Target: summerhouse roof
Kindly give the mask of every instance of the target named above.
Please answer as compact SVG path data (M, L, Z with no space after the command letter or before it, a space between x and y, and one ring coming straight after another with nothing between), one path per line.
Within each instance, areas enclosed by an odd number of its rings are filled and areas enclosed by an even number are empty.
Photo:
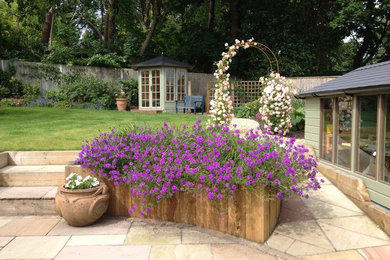
M301 97L330 95L359 93L373 90L375 87L377 91L385 87L390 87L390 61L374 64L361 67L343 75L333 80L327 82L319 86L313 88L304 92L299 95Z
M153 67L162 67L162 66L166 67L170 67L183 68L191 69L194 67L193 66L187 63L178 61L168 57L161 55L161 56L148 60L138 63L132 65L131 67L136 70L140 68Z

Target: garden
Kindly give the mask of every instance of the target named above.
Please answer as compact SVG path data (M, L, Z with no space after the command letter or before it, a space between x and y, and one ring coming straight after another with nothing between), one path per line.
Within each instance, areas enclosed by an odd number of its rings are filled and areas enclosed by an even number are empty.
M98 206L99 215L108 209L111 215L128 215L168 220L193 224L225 232L261 243L267 239L275 227L279 214L281 201L295 195L308 198L310 191L320 189L321 181L316 178L316 162L303 145L296 145L294 137L286 137L293 125L299 127L294 121L292 103L296 92L287 79L275 71L260 79L263 89L259 99L236 110L241 112L247 110L245 117L251 117L259 122L260 127L243 134L231 122L234 110L229 92L229 74L225 74L238 50L256 47L258 43L251 39L247 41L237 41L231 46L227 45L214 75L217 79L215 95L211 103L210 115L206 121L187 114L167 114L151 115L110 111L113 107L115 98L126 93L133 103L137 94L136 81L123 81L116 87L107 82L78 73L67 74L58 79L59 90L40 93L37 86L23 83L14 78L12 68L2 73L3 78L1 119L10 123L1 125L4 140L2 150L80 149L80 142L85 141L73 167L76 172L85 167L83 178L72 173L68 178L69 182L57 193L58 205L70 203L71 199L61 198L67 191L94 188L84 183L99 185L98 180L85 175L90 173L99 179L104 191L104 201L108 202L107 189L111 195L110 206ZM67 220L69 224L81 225L82 221ZM75 216L59 209L62 216ZM184 209L189 202L192 206ZM243 221L247 223L242 229ZM196 213L190 212L196 208Z
M101 182L103 186L107 186L111 197L109 204L101 207L108 210L111 215L127 215L159 219L187 223L218 230L258 242L264 242L275 228L279 214L281 201L295 195L308 198L310 191L320 189L322 180L316 179L317 164L313 157L303 145L295 145L295 137L289 138L285 137L291 127L291 97L294 93L288 81L277 73L272 73L267 77L260 79L264 86L263 94L259 101L263 105L259 108L257 116L261 123L261 128L251 130L243 136L235 126L230 125L233 111L232 102L229 95L229 74L225 74L231 60L240 48L245 48L258 44L252 39L246 42L238 41L224 52L215 74L217 81L215 96L211 104L211 114L206 125L199 118L194 124L178 126L164 122L160 128L133 125L125 129L114 129L104 132L92 139L86 140L74 165L67 170L75 170L69 177L68 188L72 190L80 188L72 182L76 172L80 173L78 184L83 185L83 176L87 180L89 174L95 175ZM59 205L66 198L58 198ZM66 193L61 191L61 197Z

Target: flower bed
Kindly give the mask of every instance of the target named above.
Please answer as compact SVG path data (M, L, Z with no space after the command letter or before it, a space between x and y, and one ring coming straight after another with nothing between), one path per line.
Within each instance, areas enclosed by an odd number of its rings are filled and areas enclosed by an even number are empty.
M251 192L244 189L238 189L234 194L234 200L230 199L222 199L215 204L206 198L205 194L198 196L181 191L178 192L170 198L164 199L147 214L145 218L184 223L215 230L253 241L258 242L264 242L270 236L276 225L280 211L280 200L276 199L270 199L271 194L264 191L260 193ZM130 186L122 183L116 186L111 182L104 178L103 180L109 188L110 198L109 206L106 214L113 216L129 216L128 209L133 205L138 204L142 204L142 199L131 195ZM68 165L66 168L66 174L72 171L87 177L90 173L90 169L81 167L80 165ZM138 208L133 211L133 215L138 215L142 210Z
M129 208L127 213L194 224L211 228L217 224L201 224L212 222L222 223L228 221L227 228L218 228L218 230L225 231L230 228L229 219L229 207L236 202L249 211L230 209L231 212L239 212L243 214L239 225L252 226L259 216L263 216L262 228L272 230L276 222L279 210L273 210L268 207L279 209L276 197L280 200L293 194L309 197L307 192L312 189L316 190L321 186L316 178L316 163L311 156L305 157L307 150L302 146L296 146L294 138L285 140L280 136L273 136L265 131L251 131L244 137L240 136L238 130L231 130L227 126L203 128L200 120L190 128L185 126L181 129L170 127L165 123L158 132L147 128L135 127L125 131L105 133L83 146L77 163L106 180L115 194L114 209L110 213L122 215L124 207ZM182 217L169 217L165 215L182 215L176 213L176 207L187 215L196 216L196 224ZM203 221L201 215L207 217L212 212L219 216L218 220L210 219ZM246 228L244 237L258 242L262 239L252 238L246 234L250 228ZM269 218L270 212L274 212L272 221ZM191 204L192 197L197 202ZM211 205L217 205L213 211ZM256 232L262 232L252 227ZM165 208L164 203L170 204ZM250 210L256 211L251 215Z

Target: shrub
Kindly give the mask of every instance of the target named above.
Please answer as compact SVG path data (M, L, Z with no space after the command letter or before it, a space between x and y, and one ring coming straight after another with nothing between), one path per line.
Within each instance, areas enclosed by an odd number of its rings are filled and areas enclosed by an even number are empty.
M54 106L55 108L66 109L72 108L72 103L66 100L61 100L63 101L58 101L54 103Z
M38 84L25 84L23 90L23 100L24 104L27 104L33 100L39 97L40 93L40 89Z
M45 91L45 97L48 99L52 100L56 102L60 101L65 100L67 99L65 95L64 94L57 90L49 90Z
M122 80L120 81L121 87L121 89L125 92L128 99L131 105L138 106L138 81L134 79L125 79L127 80Z
M3 98L7 98L12 97L11 90L11 86L10 82L15 73L16 72L15 67L11 66L6 70L1 70L0 68L0 99Z
M89 58L87 62L87 66L96 66L109 67L120 68L122 63L124 62L124 59L116 54L114 53L110 53L108 54L103 55L101 54L95 54Z
M4 71L0 69L0 99L3 98L20 98L23 94L23 83L19 80L14 77L16 71L15 67L11 66L6 70L4 70Z
M202 191L206 192L208 200L215 201L225 198L231 198L234 192L239 186L256 191L266 187L273 191L280 200L293 194L308 197L307 192L312 189L316 190L321 187L316 177L316 163L312 156L305 157L304 153L309 151L302 146L294 144L295 138L285 139L281 136L271 136L266 131L258 132L253 130L241 138L238 130L231 130L227 126L202 128L200 119L190 128L185 126L181 129L170 127L165 123L159 131L153 131L147 127L133 127L125 131L116 131L106 132L83 145L77 161L83 167L91 168L91 172L113 181L115 186L121 183L130 184L132 195L143 197L144 206L141 216L150 211L150 206L158 202L163 198L170 197L178 191L190 192L199 195ZM128 212L134 212L134 205Z
M115 89L111 82L105 81L93 76L81 74L82 73L74 73L72 74L66 74L64 77L64 84L60 86L60 94L64 96L67 101L78 103L91 103L95 105L101 104L106 109L110 109L115 107Z
M3 107L10 107L14 106L14 103L12 99L8 98L3 98L5 99L1 99L0 102L0 106Z
M256 101L249 102L237 108L234 108L233 112L236 117L239 118L255 118L255 117L258 112L261 105L260 101L258 100L254 100Z

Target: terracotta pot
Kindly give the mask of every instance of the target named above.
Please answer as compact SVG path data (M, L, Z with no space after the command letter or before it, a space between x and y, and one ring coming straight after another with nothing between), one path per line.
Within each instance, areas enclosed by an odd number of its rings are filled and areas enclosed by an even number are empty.
M95 222L107 211L109 200L109 194L107 186L102 183L97 187L89 189L84 189L72 190L66 189L62 186L59 187L55 198L56 208L57 212L66 220L69 225L79 227L89 225Z
M117 107L119 112L120 111L126 111L127 103L128 100L125 98L117 98L116 101Z

